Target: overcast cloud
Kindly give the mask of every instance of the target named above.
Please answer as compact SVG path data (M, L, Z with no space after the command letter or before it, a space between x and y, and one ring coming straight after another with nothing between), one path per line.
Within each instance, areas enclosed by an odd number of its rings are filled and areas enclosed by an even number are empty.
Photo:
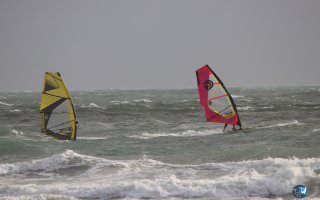
M70 90L123 89L168 88L196 88L195 70L205 64L209 64L225 83L229 87L296 85L320 84L320 0L233 0L191 0L50 0L0 0L0 90L27 90L40 91L42 87L43 72L48 71L60 71Z

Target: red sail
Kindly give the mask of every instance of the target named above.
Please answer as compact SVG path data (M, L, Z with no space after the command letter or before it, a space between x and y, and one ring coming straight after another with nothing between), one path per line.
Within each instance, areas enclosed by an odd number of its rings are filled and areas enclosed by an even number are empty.
M234 125L241 124L238 115L236 107L232 98L222 82L219 78L211 69L208 65L206 65L196 70L198 86L198 90L200 99L200 103L204 109L207 121L219 123L230 124Z

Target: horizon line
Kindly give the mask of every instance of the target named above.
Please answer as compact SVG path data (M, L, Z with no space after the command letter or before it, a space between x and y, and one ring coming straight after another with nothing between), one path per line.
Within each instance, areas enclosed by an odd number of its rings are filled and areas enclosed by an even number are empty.
M68 89L68 91L73 92L85 92L104 91L118 91L116 90L123 91L132 91L151 90L188 90L197 89L197 87L179 87L175 88L135 88L137 89L131 88L116 88L96 89L86 89L82 90L78 89ZM297 85L282 85L262 86L235 86L227 87L233 89L239 88L244 89L266 88L273 88L292 87L318 87L320 86L320 82L319 84L315 84ZM40 92L43 90L32 90L26 89L24 90L0 90L1 94L2 92L17 93L19 92L24 93L31 93Z

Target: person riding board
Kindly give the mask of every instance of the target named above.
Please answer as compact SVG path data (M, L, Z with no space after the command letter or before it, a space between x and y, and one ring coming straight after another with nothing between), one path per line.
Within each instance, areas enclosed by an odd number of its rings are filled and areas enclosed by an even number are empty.
M239 117L237 113L238 120L237 124L239 127L238 131L239 130L242 130L242 125ZM223 130L224 133L226 128L227 128L228 124L225 124ZM235 131L237 130L235 126L236 125L233 125L232 130Z
M240 121L240 119L237 124L239 127L238 131L239 130L242 130L242 125ZM235 131L237 130L236 126L234 125L233 124L232 130ZM225 124L223 129L224 133L226 128L227 128L228 124Z
M229 93L230 99L230 100L232 104L234 107L235 112L238 119L237 124L239 127L238 131L239 130L242 130L242 126L239 115L238 114L237 108L233 100L233 99ZM229 124L225 124L224 128L223 129L224 132L225 130L228 125ZM235 131L237 130L235 126L234 124L232 130Z

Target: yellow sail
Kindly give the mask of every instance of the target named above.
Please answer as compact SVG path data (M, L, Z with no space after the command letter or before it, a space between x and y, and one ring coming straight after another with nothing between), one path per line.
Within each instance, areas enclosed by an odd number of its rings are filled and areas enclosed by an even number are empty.
M41 132L59 139L66 140L76 140L77 126L76 116L74 108L71 97L61 76L60 73L46 72L44 78L43 88L42 93L40 105L40 111L42 118Z

